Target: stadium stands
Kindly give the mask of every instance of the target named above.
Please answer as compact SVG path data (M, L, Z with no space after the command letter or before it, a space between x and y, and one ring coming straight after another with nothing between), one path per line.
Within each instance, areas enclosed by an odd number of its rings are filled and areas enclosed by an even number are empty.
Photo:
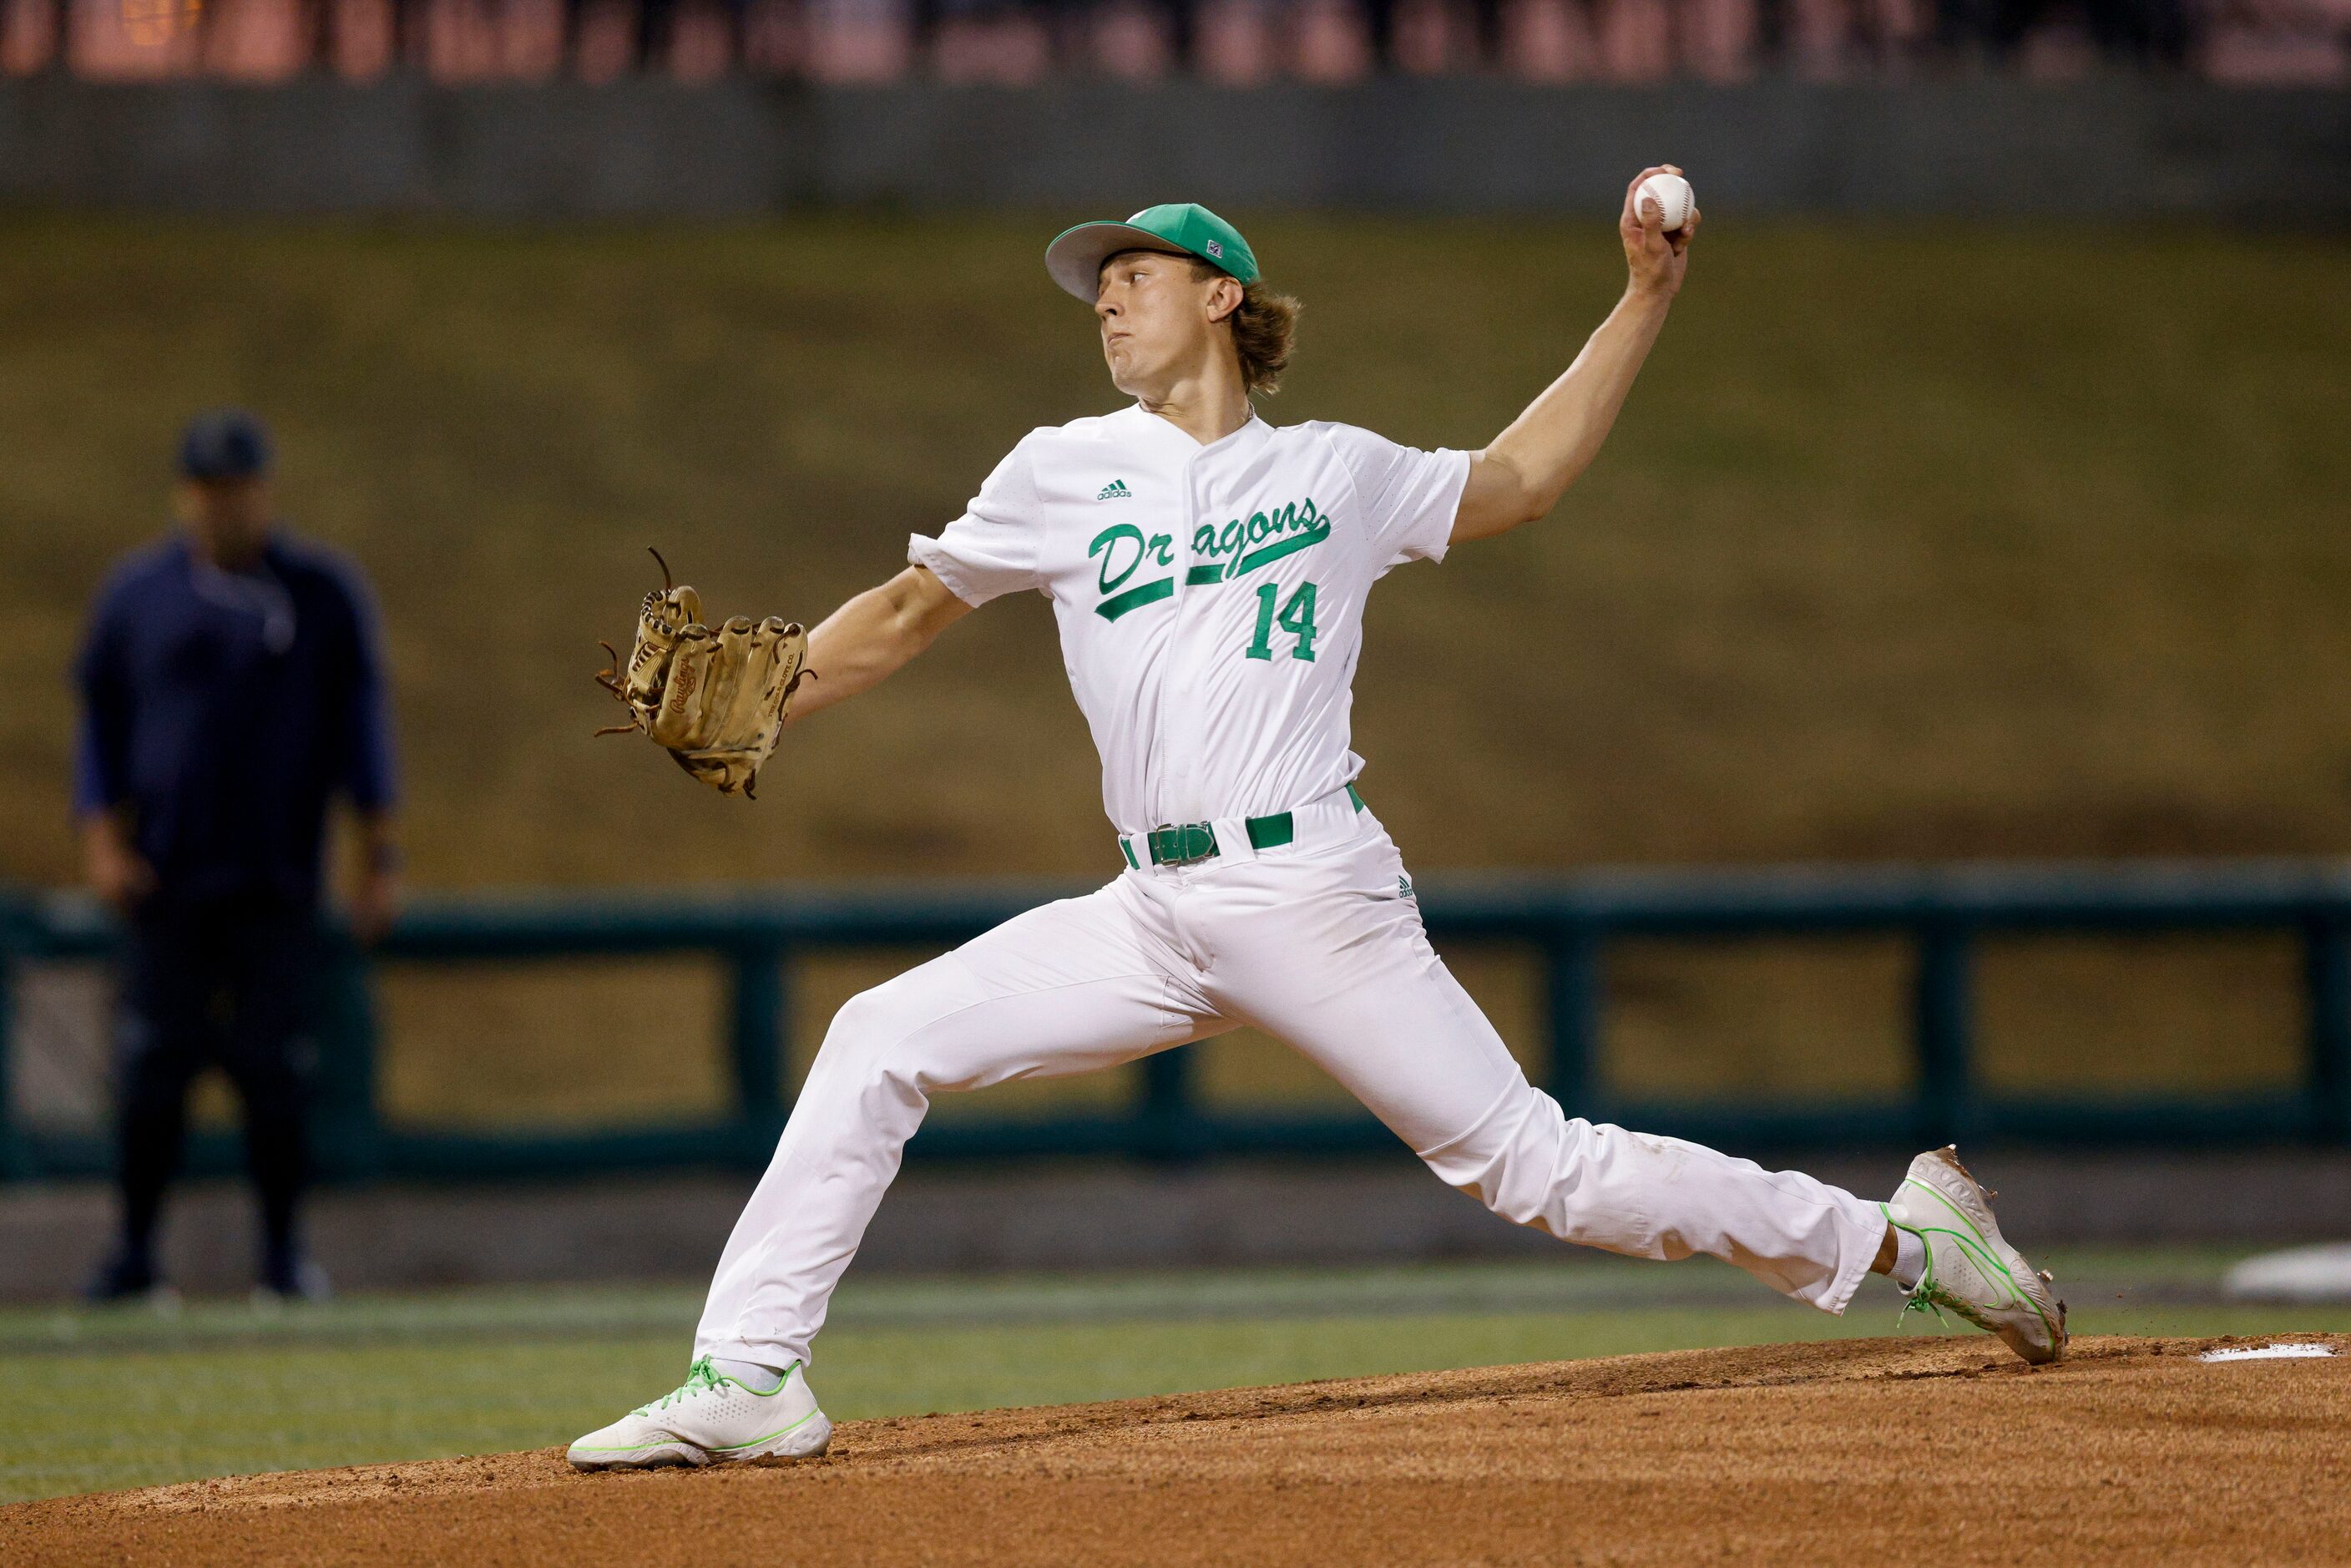
M2056 80L2109 69L2184 70L2227 83L2339 87L2351 82L2351 0L0 0L0 74L57 72L114 82L197 76L262 84L317 74L362 81L403 69L445 83L542 80L563 75L595 82L642 70L696 82L736 72L843 84L891 81L923 73L950 82L1020 86L1056 73L1144 81L1183 71L1235 87L1283 78L1342 85L1381 71L1428 75L1489 72L1535 82L1736 81L1770 74L1819 81L1995 69Z

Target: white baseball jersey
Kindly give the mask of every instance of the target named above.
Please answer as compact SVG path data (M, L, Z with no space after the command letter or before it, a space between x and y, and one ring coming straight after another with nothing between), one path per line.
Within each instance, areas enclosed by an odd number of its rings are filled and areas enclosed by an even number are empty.
M1348 747L1350 689L1369 585L1401 560L1443 554L1469 466L1463 453L1412 451L1346 425L1247 426L1205 447L1164 419L1134 409L1031 434L992 475L967 513L909 553L971 604L1024 587L1052 598L1071 680L1104 762L1106 808L1120 831L1291 811L1295 832L1269 846L1221 831L1212 856L1162 864L1141 857L1099 893L1043 905L851 1001L834 1017L769 1166L727 1242L706 1301L695 1354L781 1367L806 1364L831 1297L935 1093L1100 1070L1251 1023L1288 1041L1353 1092L1440 1176L1508 1218L1570 1240L1659 1260L1705 1251L1830 1312L1842 1312L1887 1234L1883 1214L1848 1192L1696 1146L1573 1118L1528 1081L1506 1044L1430 947L1400 854L1373 813L1336 792L1360 767Z
M908 554L969 604L1031 588L1052 600L1071 682L1103 763L1105 811L1122 834L1167 824L1271 814L1324 797L1355 779L1363 763L1349 748L1353 681L1369 587L1401 561L1444 555L1469 467L1467 453L1409 449L1356 427L1322 422L1276 428L1257 418L1208 445L1140 406L1032 432L992 473L966 513L933 538L914 536Z

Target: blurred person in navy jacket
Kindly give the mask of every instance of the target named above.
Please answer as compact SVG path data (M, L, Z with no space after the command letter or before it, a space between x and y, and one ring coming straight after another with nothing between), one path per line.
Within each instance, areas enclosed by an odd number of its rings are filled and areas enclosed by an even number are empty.
M89 1293L98 1300L141 1296L159 1287L153 1239L166 1187L181 1159L189 1084L209 1062L223 1068L243 1103L246 1150L261 1216L260 1289L287 1299L321 1295L325 1280L303 1251L297 1216L308 1163L302 1119L316 1051L310 1036L326 822L330 797L346 796L358 818L362 862L351 892L351 924L362 942L379 937L396 912L399 862L392 834L394 777L379 640L371 596L355 565L287 533L275 518L268 434L252 415L227 410L198 417L183 434L175 500L180 530L119 564L97 597L78 673L83 704L74 793L92 885L124 918L127 935L115 1082L121 1231Z

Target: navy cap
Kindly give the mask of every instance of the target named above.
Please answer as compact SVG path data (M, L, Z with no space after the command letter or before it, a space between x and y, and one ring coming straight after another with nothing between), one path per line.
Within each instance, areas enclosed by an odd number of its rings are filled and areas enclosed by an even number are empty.
M224 480L254 478L268 475L274 457L266 427L255 416L240 409L224 408L199 414L184 429L180 444L179 469L183 477L193 480Z

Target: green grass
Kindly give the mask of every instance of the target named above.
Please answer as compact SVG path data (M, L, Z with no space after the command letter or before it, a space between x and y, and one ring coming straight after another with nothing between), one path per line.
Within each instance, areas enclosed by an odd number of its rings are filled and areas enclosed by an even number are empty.
M12 1441L0 1466L0 1501L239 1473L543 1447L564 1441L673 1385L682 1375L698 1291L611 1287L468 1291L350 1300L303 1312L262 1313L240 1305L193 1305L170 1319L140 1311L0 1312L0 1379L7 1386ZM1568 1264L1478 1264L1395 1269L854 1281L841 1292L815 1376L830 1413L843 1418L1088 1400L1318 1378L1896 1332L1896 1297L1875 1281L1843 1321L1774 1299L1728 1269L1701 1261L1667 1268L1583 1258ZM2061 1254L2078 1332L2185 1335L2351 1330L2351 1310L2210 1305L2222 1253Z

